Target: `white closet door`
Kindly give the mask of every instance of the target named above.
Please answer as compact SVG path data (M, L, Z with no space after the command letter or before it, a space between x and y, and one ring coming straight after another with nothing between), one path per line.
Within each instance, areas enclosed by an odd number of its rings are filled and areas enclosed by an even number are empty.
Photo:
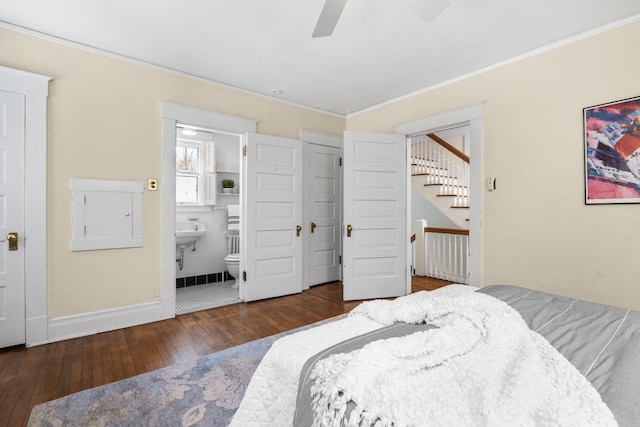
M247 137L246 172L246 210L247 216L245 262L246 281L245 286L245 299L249 301L262 299L300 292L302 288L302 148L301 141L251 133Z
M407 210L408 190L406 136L397 135L345 132L344 145L344 168L343 203L344 208L343 237L343 283L344 300L355 300L401 296L410 292L410 275L408 263L410 250L409 242Z
M309 282L311 286L328 282L339 280L340 270L339 258L340 254L341 185L340 156L342 150L338 148L313 144L309 144L307 165L309 169L305 171L305 176L309 181L307 188L309 215L309 250L308 254Z
M24 218L25 172L24 168L25 156L25 99L23 95L0 90L0 348L25 343L26 334L25 327L25 225ZM17 233L17 246L15 250L10 249L9 233Z

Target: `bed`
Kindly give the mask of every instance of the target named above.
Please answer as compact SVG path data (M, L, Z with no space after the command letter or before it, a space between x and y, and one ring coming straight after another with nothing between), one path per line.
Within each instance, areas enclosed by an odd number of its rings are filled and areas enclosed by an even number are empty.
M361 304L348 317L288 336L276 341L257 369L231 426L297 426L312 425L314 418L319 425L610 425L630 426L640 425L640 368L640 312L577 300L514 286L491 286L480 289L462 285L451 285L435 291L415 294L395 300L393 304L406 304L391 313L388 300ZM445 310L451 300L456 308L459 301L466 301L457 316L435 315L439 321L416 322L423 314L414 311L426 304L431 311ZM488 336L496 342L490 346L484 344ZM397 374L399 370L405 377L391 379ZM501 349L496 353L488 348L493 346Z

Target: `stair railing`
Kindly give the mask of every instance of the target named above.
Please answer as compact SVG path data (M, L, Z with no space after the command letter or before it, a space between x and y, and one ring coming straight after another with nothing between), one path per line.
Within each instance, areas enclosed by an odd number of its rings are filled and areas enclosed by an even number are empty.
M469 179L470 175L469 156L457 149L435 134L431 133L411 137L411 151L412 175L423 175L427 177L426 185L440 185L440 195L447 196L455 196L452 206L457 207L469 207Z
M428 227L426 220L417 220L416 225L415 241L413 242L414 268L416 275L429 277L461 283L469 284L468 260L468 244L469 230Z

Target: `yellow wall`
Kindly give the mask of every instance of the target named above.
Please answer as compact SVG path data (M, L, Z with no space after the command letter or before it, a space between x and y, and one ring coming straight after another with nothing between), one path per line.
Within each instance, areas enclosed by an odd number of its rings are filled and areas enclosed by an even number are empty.
M635 53L640 31L640 23L636 22L519 62L346 119L348 130L392 132L395 125L484 102L483 175L498 177L498 191L483 194L483 284L515 284L640 310L640 286L637 269L640 252L640 207L636 205L585 206L584 201L584 176L582 114L583 107L640 95L640 57ZM236 91L20 33L0 28L0 65L51 76L48 119L48 293L50 318L130 305L158 300L160 285L160 193L143 193L143 248L82 252L70 252L71 223L70 178L89 178L139 181L160 177L161 125L160 100L258 120L258 132L296 138L299 128L341 134L346 125L343 119Z
M297 138L300 128L342 135L345 125L344 119L256 96L125 61L6 29L0 27L0 65L53 77L48 102L48 158L47 162L48 234L48 313L51 318L126 306L158 300L160 291L160 192L143 192L143 229L144 247L140 248L78 252L70 252L71 228L71 203L70 178L80 178L144 181L148 178L161 178L161 100L256 120L259 133Z
M640 56L635 54L640 33L640 23L636 22L592 37L431 91L347 118L347 129L360 131L393 132L394 126L442 112L484 102L482 177L497 176L497 191L483 194L483 284L513 284L640 310L640 205L584 205L583 107L640 95Z

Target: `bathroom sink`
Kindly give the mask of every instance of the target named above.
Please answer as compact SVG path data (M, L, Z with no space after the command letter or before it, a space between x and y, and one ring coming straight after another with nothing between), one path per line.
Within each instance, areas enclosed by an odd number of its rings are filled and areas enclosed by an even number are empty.
M181 247L185 247L192 244L205 234L206 230L203 224L197 223L177 223L176 226L175 237L176 235L176 246Z

